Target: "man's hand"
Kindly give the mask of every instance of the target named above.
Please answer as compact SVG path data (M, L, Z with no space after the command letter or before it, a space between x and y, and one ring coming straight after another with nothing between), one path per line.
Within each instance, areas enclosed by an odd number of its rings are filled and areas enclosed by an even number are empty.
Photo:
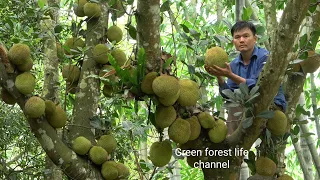
M205 65L205 68L208 73L214 76L218 76L217 77L221 76L230 77L232 73L231 68L229 63L224 63L226 64L226 68L222 68L215 65L208 67L210 66Z

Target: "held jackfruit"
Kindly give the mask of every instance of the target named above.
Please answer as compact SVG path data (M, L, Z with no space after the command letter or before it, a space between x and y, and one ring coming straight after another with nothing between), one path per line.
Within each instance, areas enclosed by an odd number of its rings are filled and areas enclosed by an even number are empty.
M45 114L45 101L39 97L36 96L32 96L34 97L29 98L25 104L24 109L25 114L29 117L32 118L37 118Z
M154 92L158 97L163 98L173 97L177 94L180 89L180 86L178 81L175 77L167 75L162 75L155 78L152 84L152 88Z
M157 127L164 129L164 128L168 127L173 123L176 118L176 112L173 106L163 107L165 106L158 106L155 113L155 120Z
M226 138L228 130L227 126L223 120L220 119L216 121L214 126L213 128L209 130L208 134L211 141L215 143L219 143L222 142Z
M172 148L171 143L167 140L165 141L159 142L155 142L151 145L150 150L150 160L152 161L153 165L158 167L162 167L169 163L172 155Z
M90 149L92 145L90 141L86 138L82 136L80 136L78 137L74 140L72 144L72 148L74 152L80 155L84 155L87 154Z
M108 62L108 58L109 48L104 44L99 44L95 46L93 50L93 56L95 61L100 64L106 64Z
M151 72L147 74L146 74L144 78L141 83L141 91L145 93L146 94L154 94L152 87L152 83L155 78L158 77L158 73L156 72Z
M168 133L169 136L171 140L175 141L174 142L183 144L187 142L189 140L191 133L190 125L189 122L181 118L177 118L172 124L169 128Z
M110 42L116 41L116 43L120 42L122 40L123 34L122 30L119 27L115 25L113 26L111 26L107 31L107 37Z
M116 139L111 135L102 135L98 141L97 140L97 145L103 147L109 154L113 152L116 149L117 145Z
M272 160L267 157L260 156L256 161L255 165L256 169L256 171L259 175L266 176L273 176L276 172L276 165Z
M273 118L269 119L268 119L267 123L267 127L268 129L272 134L276 136L280 136L286 133L287 129L287 120L286 116L283 112L279 110L276 110L275 109Z
M90 18L99 18L101 15L101 8L99 4L95 3L86 3L83 8L84 12L84 14Z
M24 72L16 77L15 81L15 85L19 92L25 95L30 94L32 93L36 85L35 78L30 72Z
M55 128L63 128L61 127L65 126L67 119L67 115L65 111L58 105L56 105L56 109L54 114L50 115L47 116L47 119L50 125Z
M197 83L191 80L187 79L182 79L184 80L179 80L180 90L180 95L178 99L178 103L182 106L192 106L196 105L197 102L200 98L200 92L199 87Z
M25 63L30 57L30 49L28 45L20 43L16 44L15 44L9 49L8 53L8 57L11 62L16 65L21 65Z
M205 62L206 65L210 67L211 66L215 65L219 67L225 68L226 67L225 62L228 62L228 56L224 49L221 48L216 46L211 48L206 51Z
M206 129L211 128L213 128L215 123L215 121L213 117L211 116L209 112L200 112L198 115L198 119L202 127Z
M98 165L100 165L107 161L108 157L108 152L103 148L99 146L93 146L89 151L89 157L92 162Z

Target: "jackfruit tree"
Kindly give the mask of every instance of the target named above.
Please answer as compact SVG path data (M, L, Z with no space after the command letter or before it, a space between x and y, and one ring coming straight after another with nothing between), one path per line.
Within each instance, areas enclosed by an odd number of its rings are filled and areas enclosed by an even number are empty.
M156 179L167 178L173 173L172 168L178 164L189 164L191 167L183 166L182 171L189 171L201 162L212 166L212 162L231 162L227 168L200 167L202 179L239 179L239 170L243 161L249 166L253 179L263 176L281 179L293 179L280 168L285 166L282 159L278 159L289 136L294 140L298 130L293 127L298 99L302 92L307 75L316 72L320 64L319 52L316 48L320 33L320 13L319 2L311 0L289 1L264 0L251 7L251 2L241 9L238 2L182 1L139 0L135 1L125 0L96 1L84 0L65 1L49 0L38 0L37 5L30 2L6 2L18 6L26 3L35 9L27 9L25 13L37 12L39 17L33 19L37 20L38 25L23 31L19 30L21 24L16 25L4 17L3 43L0 47L0 77L1 99L7 106L19 109L28 125L27 131L32 132L45 153L47 166L52 162L57 167L45 169L52 174L55 169L60 169L68 179ZM215 66L223 67L235 57L229 33L231 24L240 19L252 20L257 27L257 34L261 39L257 43L267 48L271 53L257 81L257 86L249 89L245 84L241 84L239 89L234 91L224 91L226 97L219 96L217 80L207 73L204 66ZM241 106L244 111L234 114L243 119L235 132L228 135L228 128L220 108L226 99L226 106ZM286 113L272 108L273 99L282 83L288 102L288 107ZM244 154L205 155L206 149L219 151L225 153L239 148L250 152L247 158ZM8 177L10 166L0 157L0 178ZM216 3L225 5L226 19L222 21L218 9L212 8ZM263 140L256 153L250 150L257 139ZM313 28L312 33L299 34L306 24ZM242 16L237 15L234 20L232 6L242 10ZM31 33L29 39L18 37L17 33L25 32ZM13 18L18 9L13 9L7 17ZM261 21L256 17L254 8L258 8ZM278 10L283 11L278 21L276 15ZM4 15L6 8L1 8L0 14ZM212 23L212 18L217 15L218 20ZM23 23L26 27L32 20ZM190 155L193 151L201 154ZM200 13L196 11L201 4ZM17 16L24 22L23 16ZM185 150L181 155L178 150ZM1 6L8 7L0 2ZM16 28L10 31L9 27ZM49 180L50 175L45 175Z

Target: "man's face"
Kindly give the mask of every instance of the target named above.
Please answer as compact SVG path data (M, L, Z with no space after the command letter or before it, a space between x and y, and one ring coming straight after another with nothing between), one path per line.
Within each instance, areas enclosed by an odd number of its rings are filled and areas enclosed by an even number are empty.
M236 49L242 53L243 52L247 52L253 50L255 44L257 39L257 37L253 35L253 34L249 28L245 28L238 31L234 32L233 37L233 44L234 44Z

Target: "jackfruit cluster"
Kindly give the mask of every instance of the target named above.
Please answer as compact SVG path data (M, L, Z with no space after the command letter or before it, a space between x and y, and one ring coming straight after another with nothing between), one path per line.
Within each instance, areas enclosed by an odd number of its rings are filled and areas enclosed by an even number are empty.
M130 172L128 168L122 163L113 161L107 161L102 164L101 172L104 179L109 180L127 179L129 178Z
M284 135L287 131L287 120L286 116L283 112L279 110L275 110L274 112L274 116L270 119L268 119L267 124L267 128L271 133L272 134L276 136L280 136Z
M267 176L273 176L276 172L276 165L273 160L272 160L267 157L260 156L256 161L255 163L256 173L260 174L258 175Z
M169 138L173 141L177 143L183 144L187 142L189 140L191 133L190 123L186 120L181 118L177 118L172 124L169 128L168 131Z
M75 3L74 8L74 12L78 17L82 17L86 16L90 18L99 18L101 15L101 8L100 4L96 3L89 2L86 0L76 0Z
M76 0L75 3L74 9L74 13L79 17L83 17L85 16L84 9L84 5L89 1L85 0Z
M162 167L169 163L172 155L172 148L171 143L167 140L160 142L155 142L151 145L150 150L150 159L154 166L161 167Z
M228 62L228 56L224 49L223 49L220 47L216 46L211 48L206 51L205 60L205 65L210 66L208 67L215 65L219 67L225 68L226 67L225 63Z
M227 126L223 120L219 119L215 121L214 126L214 127L210 129L208 133L210 140L214 143L219 143L223 141L223 139L224 141L227 135L228 131L228 130Z
M117 43L121 41L123 36L123 32L122 31L118 26L114 25L110 27L109 27L107 31L107 34L106 34L109 41L111 42L115 41Z
M72 144L72 148L74 152L80 155L84 155L87 154L92 146L91 142L86 138L82 136L81 136L77 137L77 138L73 140Z
M175 97L180 90L180 87L178 79L175 78L175 77L167 75L162 75L155 78L152 83L152 88L155 94L160 98L164 98L166 99L170 97Z
M24 111L27 116L31 118L38 118L43 115L45 114L45 106L46 108L45 102L42 98L35 96L34 96L30 98L26 101L24 108Z
M15 86L19 92L25 95L31 94L33 92L36 85L35 78L30 72L25 72L23 73L18 75L15 80Z
M27 63L28 59L32 58L31 57L31 54L29 46L25 44L19 43L18 44L14 44L9 50L8 53L8 57L11 62L15 65L22 65Z

